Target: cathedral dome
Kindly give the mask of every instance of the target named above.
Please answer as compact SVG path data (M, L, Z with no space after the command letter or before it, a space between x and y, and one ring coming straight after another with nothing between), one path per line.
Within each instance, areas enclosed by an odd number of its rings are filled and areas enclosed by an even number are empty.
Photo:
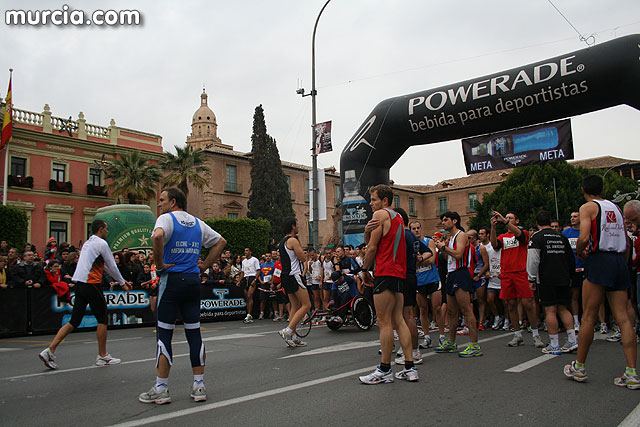
M192 124L211 124L216 125L216 117L212 110L208 107L207 102L208 97L204 88L201 97L201 105L198 109L194 114L192 120Z

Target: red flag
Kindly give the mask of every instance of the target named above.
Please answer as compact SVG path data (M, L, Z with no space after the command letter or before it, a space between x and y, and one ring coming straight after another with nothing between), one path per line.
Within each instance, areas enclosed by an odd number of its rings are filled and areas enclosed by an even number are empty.
M11 76L10 79L8 90L6 97L6 104L5 111L3 119L1 135L0 142L0 149L4 148L7 143L11 141L12 137L12 99Z

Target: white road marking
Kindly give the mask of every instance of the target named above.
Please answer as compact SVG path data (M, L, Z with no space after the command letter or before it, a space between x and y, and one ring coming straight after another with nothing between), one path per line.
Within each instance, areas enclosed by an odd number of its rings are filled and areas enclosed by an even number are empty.
M638 404L634 410L630 412L627 416L618 426L619 427L636 427L640 425L640 404Z
M148 337L128 337L130 338L111 339L108 340L109 343L121 341L134 340L138 340L143 339ZM94 345L98 342L96 341L89 341L87 342L82 343L85 344L94 344Z
M281 357L279 359L285 359L306 356L349 350L370 347L376 347L380 345L378 340L367 342L349 342L342 344L331 346L324 347L303 352L287 356Z
M236 404L297 390L349 377L368 372L376 368L376 365L364 368L350 371L323 378L282 387L222 401L210 403L205 405L154 416L117 424L110 427L131 427L149 424L163 421L197 413L211 410ZM507 333L478 341L481 343L490 341L512 335ZM423 358L432 356L436 354L434 351L423 355ZM461 344L459 348L465 347L465 344Z
M559 355L547 354L543 355L513 367L505 370L507 372L519 373L550 360L559 356Z
M247 334L238 333L234 334L231 334L202 338L202 341L213 341L228 340L237 339L252 338L261 337L265 335L266 333ZM189 343L186 341L177 341L172 344L184 344Z
M179 417L232 405L275 395L337 380L353 376L367 372L376 368L375 366L359 369L327 377L265 391L222 401L191 408L131 421L111 426L112 427L130 427L143 425L167 420Z
M379 346L379 339L374 341L364 342L350 342L343 344L319 348L287 356L280 357L280 359L285 359L297 357L308 356L333 352L343 351L362 348ZM481 340L478 342L481 343L486 342L505 337L510 335L510 332ZM466 347L467 343L458 345L458 349L462 349Z
M0 352L4 352L13 351L22 350L22 348L0 348Z

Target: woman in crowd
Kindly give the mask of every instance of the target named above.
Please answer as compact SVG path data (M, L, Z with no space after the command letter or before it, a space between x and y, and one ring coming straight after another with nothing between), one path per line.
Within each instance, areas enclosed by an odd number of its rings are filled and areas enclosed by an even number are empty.
M56 292L58 296L60 301L69 303L71 302L70 291L70 287L73 287L73 283L69 284L62 280L62 275L60 269L60 264L55 258L50 261L45 270L48 285L53 288Z

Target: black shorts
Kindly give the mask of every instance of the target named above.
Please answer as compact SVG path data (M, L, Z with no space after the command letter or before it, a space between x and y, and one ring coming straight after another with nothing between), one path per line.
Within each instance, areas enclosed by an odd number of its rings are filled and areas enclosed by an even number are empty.
M275 296L277 304L287 304L289 301L287 296L283 289L281 288L275 292Z
M157 297L158 293L158 288L156 284L156 287L153 288L149 287L147 289L149 297Z
M249 277L244 277L241 282L241 287L246 290L248 290L256 278L255 276L247 276Z
M396 277L390 276L376 276L374 279L374 287L373 294L379 294L386 290L390 290L394 293L398 293L403 292L404 279Z
M445 289L446 294L454 296L456 291L459 289L469 292L474 292L474 287L473 282L469 272L467 268L463 267L448 273L446 286Z
M296 293L299 289L305 290L307 289L305 285L301 275L286 275L281 278L282 287L285 291L287 295Z
M275 296L273 292L268 292L264 291L259 288L259 300L262 301L266 301L272 298L275 298ZM264 289L268 289L265 285Z
M584 279L584 275L583 271L577 271L571 274L571 278L570 287L573 288L582 288L583 281Z
M322 284L321 286L323 291L331 291L332 283L333 282L322 282Z
M440 289L440 282L435 282L424 285L418 286L417 287L417 292L427 298L430 298L430 295Z
M608 252L596 252L589 255L584 262L584 277L592 283L606 287L606 291L611 291L626 290L631 288L631 281L627 264L622 253Z
M404 307L411 307L417 304L416 298L417 286L417 278L415 274L407 274L404 284L403 295L404 293Z
M311 289L314 291L320 290L321 288L321 284L319 283L311 283Z
M88 304L92 313L96 319L98 324L107 324L107 306L101 289L99 284L90 284L82 282L77 282L74 288L75 293L73 310L69 324L76 328L78 328L85 313L85 310Z
M540 304L544 307L563 305L570 308L571 300L571 286L557 286L540 284L537 288L538 295Z

